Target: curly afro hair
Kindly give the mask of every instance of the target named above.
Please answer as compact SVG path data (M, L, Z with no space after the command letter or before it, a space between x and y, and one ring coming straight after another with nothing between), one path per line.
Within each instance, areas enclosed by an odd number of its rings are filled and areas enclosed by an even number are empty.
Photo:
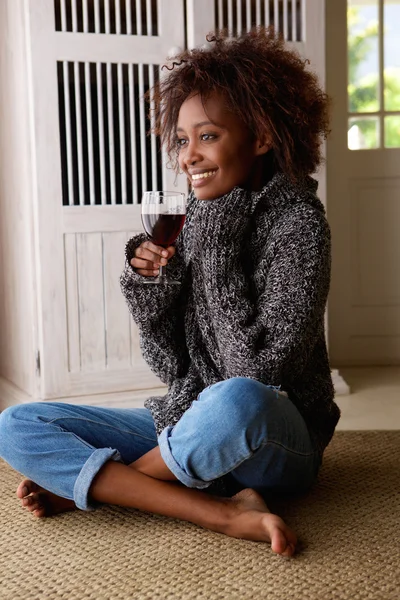
M301 58L298 53L287 49L283 39L271 28L256 27L237 38L230 38L226 30L207 35L208 47L186 50L173 58L173 62L164 66L168 71L147 95L147 99L152 101L154 132L159 135L174 168L178 170L178 151L176 141L176 129L180 107L188 97L199 94L204 102L212 95L218 94L222 97L227 109L232 111L249 129L256 139L266 139L271 143L273 151L273 170L285 172L293 181L315 172L322 159L321 152L321 141L329 134L329 98L321 89L316 75L307 69L308 61Z

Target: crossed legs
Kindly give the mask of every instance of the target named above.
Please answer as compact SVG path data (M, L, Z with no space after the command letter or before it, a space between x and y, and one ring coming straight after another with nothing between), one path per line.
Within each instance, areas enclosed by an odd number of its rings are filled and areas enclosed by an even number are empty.
M309 454L304 447L290 449L280 456L275 453L282 445L272 439L277 431L283 428L278 424L275 433L273 427L266 431L263 424L267 418L274 421L273 411L292 410L290 401L279 396L269 388L252 380L239 378L217 384L205 390L176 426L163 433L163 443L159 446L151 420L144 409L139 409L140 422L128 427L127 420L132 418L133 411L113 411L91 407L75 407L43 403L40 408L30 405L29 411L17 406L13 412L14 434L17 426L20 437L24 432L23 420L30 414L26 435L35 436L35 427L39 427L42 440L45 427L49 439L60 446L59 451L69 447L70 463L82 461L86 451L88 458L78 477L68 484L69 471L67 466L63 477L59 477L57 453L51 465L42 463L40 476L17 460L18 451L6 452L0 446L0 454L16 469L28 474L33 478L23 480L16 491L22 505L38 517L74 509L77 505L83 509L82 490L86 484L87 503L106 503L135 508L189 521L211 530L234 537L269 542L273 551L284 556L290 556L295 552L296 536L280 517L270 513L263 499L255 490L245 486L249 483L257 488L257 473L268 472L268 459L273 464L281 464L281 473L271 477L288 477L293 470L294 459L296 472L302 459ZM232 429L232 423L227 422L226 415L228 405L236 423L247 422L242 444L237 441L241 436L233 435L233 447L221 457L215 450L204 452L205 440L212 444L213 435L210 429L212 422L216 423L215 435L221 443ZM243 490L231 498L215 497L193 487L207 487L211 480L226 473L231 471ZM204 440L196 447L188 448L186 435L194 425L197 429L197 440ZM11 437L10 421L3 412L0 428ZM32 443L18 452L25 456ZM268 416L264 406L275 406ZM35 411L43 416L31 418ZM250 456L242 455L246 446ZM95 472L91 477L88 463ZM138 448L136 454L131 452L132 447ZM44 469L51 474L43 476ZM293 419L291 413L284 418ZM118 448L120 454L111 448Z

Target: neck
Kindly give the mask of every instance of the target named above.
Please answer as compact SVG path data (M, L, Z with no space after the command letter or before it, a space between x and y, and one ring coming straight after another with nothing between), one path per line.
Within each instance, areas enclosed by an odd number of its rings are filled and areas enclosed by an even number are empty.
M267 153L257 158L254 164L253 169L247 184L246 188L252 191L260 191L272 178L276 171L275 166L274 153L272 149Z

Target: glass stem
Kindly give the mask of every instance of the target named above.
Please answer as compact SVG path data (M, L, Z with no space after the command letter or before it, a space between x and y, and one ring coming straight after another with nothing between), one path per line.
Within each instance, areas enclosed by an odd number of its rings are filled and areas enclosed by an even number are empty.
M166 266L160 266L159 269L159 279L163 281L166 281Z

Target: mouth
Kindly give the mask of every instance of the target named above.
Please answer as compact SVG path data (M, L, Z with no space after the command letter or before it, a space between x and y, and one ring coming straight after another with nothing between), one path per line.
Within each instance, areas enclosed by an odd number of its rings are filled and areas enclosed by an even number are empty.
M215 170L211 170L200 173L193 174L189 177L191 177L192 186L196 188L207 184L208 183L210 179L214 177L218 170L219 169L213 169Z

